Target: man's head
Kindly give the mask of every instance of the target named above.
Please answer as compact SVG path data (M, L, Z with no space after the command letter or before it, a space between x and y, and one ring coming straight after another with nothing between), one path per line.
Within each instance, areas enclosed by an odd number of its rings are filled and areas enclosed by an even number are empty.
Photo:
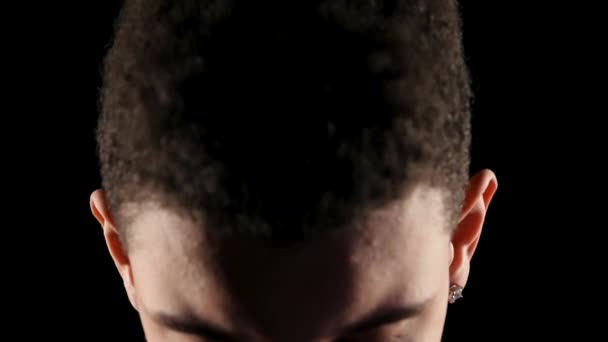
M485 170L468 180L470 132L470 86L461 45L458 9L454 1L193 1L134 0L126 3L117 25L115 41L106 58L98 137L104 191L94 192L91 203L95 215L103 226L108 246L125 283L130 300L139 313L149 341L199 341L220 332L249 341L314 341L358 336L363 340L439 341L450 282L464 287L487 207L496 188L495 175ZM207 333L196 321L207 320Z

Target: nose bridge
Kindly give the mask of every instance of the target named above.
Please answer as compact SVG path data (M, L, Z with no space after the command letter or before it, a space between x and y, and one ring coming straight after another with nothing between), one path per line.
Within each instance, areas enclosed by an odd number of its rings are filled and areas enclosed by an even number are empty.
M327 337L317 337L297 336L293 334L287 337L281 337L267 338L256 340L250 342L332 342L336 341L335 338Z
M246 342L335 342L337 337L325 336L314 336L311 334L298 334L295 332L286 334L277 334L271 335L259 333L255 335L251 335L247 337Z

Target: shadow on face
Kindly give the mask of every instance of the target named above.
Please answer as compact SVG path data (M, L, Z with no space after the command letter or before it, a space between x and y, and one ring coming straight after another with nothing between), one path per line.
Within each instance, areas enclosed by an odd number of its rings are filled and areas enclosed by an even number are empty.
M373 214L364 224L365 229L332 233L323 238L279 249L260 241L234 238L215 241L199 226L169 211L160 209L143 211L134 223L135 246L129 255L138 309L148 341L332 341L342 338L365 341L440 341L445 316L449 283L450 240L440 191L421 187L416 189L404 200L385 210Z

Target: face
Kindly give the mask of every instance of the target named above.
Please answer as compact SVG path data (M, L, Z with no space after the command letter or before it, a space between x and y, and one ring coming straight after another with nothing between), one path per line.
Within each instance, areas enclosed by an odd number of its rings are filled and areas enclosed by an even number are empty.
M292 341L297 342L328 341L397 341L440 342L446 313L449 286L460 271L453 263L462 246L454 246L454 235L448 231L440 190L419 187L399 203L374 214L357 229L333 233L321 239L294 245L284 248L268 245L261 241L242 239L220 240L205 233L206 229L170 211L151 207L142 211L130 228L135 232L128 256L117 262L118 246L112 246L106 231L106 239L126 285L132 303L139 313L148 341L202 342L219 341ZM460 264L468 264L468 259L459 256Z
M449 282L450 244L439 191L419 190L399 205L377 214L365 224L361 232L341 232L316 241L281 249L250 240L216 241L202 233L204 229L167 211L151 210L143 212L132 228L137 232L130 257L138 309L149 341L224 341L198 327L197 321L209 323L217 332L244 341L332 341L340 338L364 341L439 341L446 310Z

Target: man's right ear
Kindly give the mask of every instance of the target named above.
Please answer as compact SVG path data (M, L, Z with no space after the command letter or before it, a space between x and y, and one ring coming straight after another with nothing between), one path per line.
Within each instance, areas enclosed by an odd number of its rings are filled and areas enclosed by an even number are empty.
M103 190L99 189L90 194L90 205L93 216L97 219L103 230L105 240L110 254L122 278L129 298L133 306L137 309L134 293L134 285L129 258L127 252L122 243L117 229L114 223L109 209L107 205L105 194Z
M101 189L97 189L91 194L90 199L90 204L91 210L93 215L105 230L106 223L112 223L110 212L109 214L109 209L106 202L105 196L105 192Z
M128 264L128 259L126 251L123 247L119 237L119 233L115 226L107 204L104 191L100 189L98 189L91 194L90 201L90 205L92 213L102 227L107 246L111 255L115 262L117 267L122 275L122 268Z

